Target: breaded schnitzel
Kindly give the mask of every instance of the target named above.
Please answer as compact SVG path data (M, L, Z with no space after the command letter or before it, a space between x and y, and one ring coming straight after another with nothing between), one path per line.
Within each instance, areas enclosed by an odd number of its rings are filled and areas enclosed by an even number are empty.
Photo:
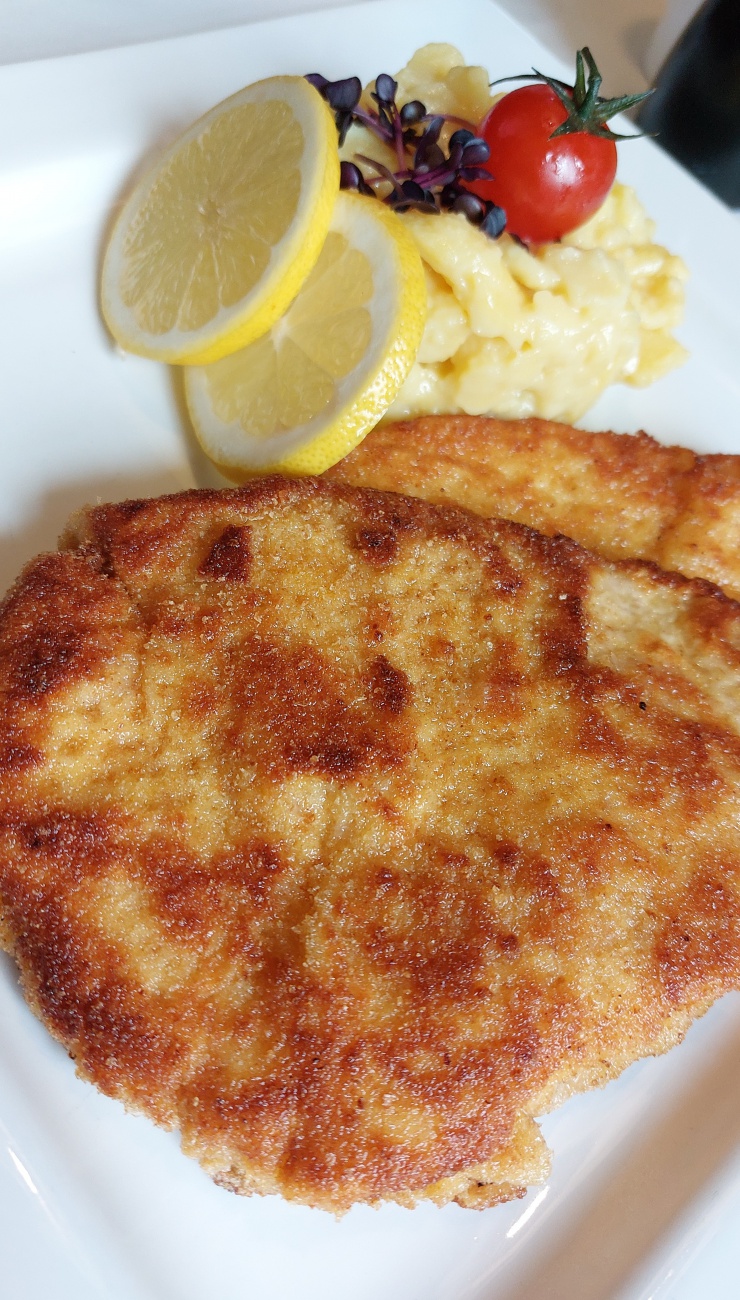
M484 1206L514 1196L547 1173L547 1153L533 1117L573 1091L604 1083L637 1057L667 1049L740 974L740 608L714 588L638 562L615 564L511 522L485 520L463 510L317 480L269 479L225 492L204 491L94 508L77 520L62 549L29 564L0 611L0 908L3 944L17 959L28 1000L90 1081L182 1135L183 1146L220 1184L241 1192L273 1192L331 1210L386 1199Z
M376 427L356 450L327 473L335 481L408 493L434 502L454 502L483 515L515 519L550 535L561 533L612 559L636 557L653 560L663 568L712 581L740 600L740 456L696 454L686 448L662 445L643 433L632 435L587 432L565 425L534 418L514 421L464 416L433 416Z

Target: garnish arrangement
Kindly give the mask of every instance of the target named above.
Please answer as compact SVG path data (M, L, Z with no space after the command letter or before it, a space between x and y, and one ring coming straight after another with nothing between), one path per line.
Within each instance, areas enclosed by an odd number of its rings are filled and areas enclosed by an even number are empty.
M364 101L361 80L355 76L333 81L316 72L306 77L333 109L341 147L352 124L364 127L396 154L395 170L361 153L341 164L341 187L379 197L397 211L459 211L491 238L497 238L505 229L529 243L559 238L582 222L606 197L616 174L616 141L635 137L612 132L607 123L611 117L640 103L650 91L608 99L599 96L602 76L587 46L576 54L576 74L573 86L536 71L501 81L528 80L540 83L505 94L478 127L453 115L431 113L419 99L397 104L398 81L387 74L378 75L369 96L376 108ZM445 145L439 140L447 123L456 127Z
M472 124L464 123L451 134L446 149L440 145L440 136L446 121L460 122L448 116L429 113L422 101L414 100L400 106L396 103L397 83L388 73L377 76L371 97L378 106L375 110L361 105L362 86L358 76L331 82L320 74L308 74L307 79L318 90L334 112L341 146L352 123L363 126L396 153L398 169L394 171L366 155L357 155L358 161L375 173L368 178L356 163L344 161L341 166L341 187L381 198L399 213L415 208L425 211L459 211L491 237L497 237L505 227L505 213L492 201L475 196L466 186L468 182L491 179L491 174L483 164L489 160L490 146L475 131Z
M111 333L125 349L184 367L183 389L194 430L206 454L228 478L240 480L259 472L320 473L341 459L383 418L439 412L576 419L610 382L648 382L680 359L680 347L666 335L681 307L680 266L652 244L649 220L614 184L616 145L608 120L643 97L602 98L600 73L588 49L578 51L573 86L532 71L532 84L492 98L487 70L469 66L452 46L428 45L394 76L383 72L365 89L356 75L332 82L319 73L271 77L238 91L195 122L136 186L115 222L103 266L101 303ZM580 247L559 247L575 230ZM594 213L604 232L583 225Z

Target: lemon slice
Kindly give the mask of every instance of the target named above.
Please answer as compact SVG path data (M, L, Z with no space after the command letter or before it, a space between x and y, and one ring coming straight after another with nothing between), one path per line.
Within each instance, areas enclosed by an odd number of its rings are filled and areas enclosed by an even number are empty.
M303 77L278 76L246 87L208 112L183 135L130 195L114 227L103 264L101 297L104 317L114 337L129 351L175 363L212 361L260 336L281 316L315 263L323 246L340 184L336 128L327 104Z
M420 254L402 219L375 199L341 192L320 258L292 305L270 332L244 349L208 366L187 368L184 373L186 398L194 427L205 452L227 477L237 480L270 470L299 474L319 474L347 454L385 413L409 372L420 343L426 317L426 290Z

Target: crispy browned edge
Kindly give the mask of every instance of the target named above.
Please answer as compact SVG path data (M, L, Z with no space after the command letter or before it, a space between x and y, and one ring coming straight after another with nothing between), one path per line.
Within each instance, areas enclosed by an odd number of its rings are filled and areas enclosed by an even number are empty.
M380 424L350 455L326 472L334 481L406 492L439 503L457 503L480 514L515 519L549 535L563 532L587 548L612 559L643 558L691 577L705 578L723 587L735 599L740 598L740 455L695 453L687 448L662 444L645 433L590 432L545 419L502 420L483 416L443 415Z
M168 550L172 541L170 512L173 502L203 516L227 500L256 509L314 494L353 502L361 517L357 546L371 565L391 562L400 536L409 529L459 537L475 550L506 534L532 538L531 530L516 524L480 520L454 507L439 508L388 493L364 491L318 481L272 478L225 492L194 490L169 498L100 507L85 513L65 537L66 551L32 560L0 608L3 644L1 670L10 706L3 719L0 765L11 799L17 779L40 758L28 738L51 693L88 675L98 663L114 657L129 625L129 599L115 578L110 559L110 540L134 518L148 514L154 528L128 540L128 562L145 567ZM96 1010L95 1033L87 1045L83 1071L104 1089L167 1124L173 1120L166 1090L176 1081L177 1044L167 1036L140 1034L130 1013L121 1018L120 987L114 984ZM21 962L30 1000L49 1027L74 1055L78 1051L80 1027L75 1021L76 975L64 957L71 939L47 898L25 936L26 948L18 949L19 925L7 923L14 909L7 878L2 884L6 915L0 938ZM712 953L712 971L702 971L702 989L696 988L696 954L677 949L669 956L677 1000L693 989L701 1002L707 980L714 996L737 980L735 935L727 929L725 947ZM52 837L53 867L60 880L76 870L76 855L81 843L88 855L105 854L108 828L93 817L83 824L57 828ZM737 624L738 608L707 582L690 582L637 561L625 567L648 571L660 585L690 587L698 599L697 618L714 637L725 619ZM550 556L564 583L582 585L584 554L565 539L537 539L537 547ZM553 629L551 650L567 668L582 651L583 628L569 602L560 626ZM246 558L239 545L223 534L203 560L224 575L237 571ZM520 1194L522 1189L502 1184L488 1189L486 1204ZM676 1019L684 1029L687 1016L677 1007ZM497 578L505 585L511 578L503 570ZM475 1202L476 1190L472 1190L465 1203Z

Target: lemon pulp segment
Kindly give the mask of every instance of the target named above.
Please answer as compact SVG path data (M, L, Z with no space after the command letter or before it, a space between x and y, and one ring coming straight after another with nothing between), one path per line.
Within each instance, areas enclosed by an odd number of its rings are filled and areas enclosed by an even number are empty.
M420 257L400 218L375 200L340 193L329 233L316 265L290 308L267 334L249 346L213 364L185 370L185 389L191 416L202 447L227 476L238 479L272 468L294 473L319 473L345 455L383 415L412 365L424 327L426 294Z
M270 102L261 104L243 104L218 117L208 130L185 145L156 179L147 205L139 212L124 240L121 296L143 330L160 336L175 328L196 331L211 321L221 308L235 305L250 292L268 267L272 248L283 236L295 215L300 189L299 164L304 132L285 104ZM282 174L269 171L270 127L278 132L273 144L283 157Z
M155 169L134 190L114 227L103 267L102 309L112 333L124 347L159 359L180 362L215 360L264 333L286 308L315 263L325 239L338 189L339 175L335 126L325 103L311 85L300 77L275 77L246 88L205 115L170 150Z
M346 236L330 230L317 263L293 306L280 324L252 346L248 366L240 352L223 359L206 378L214 413L225 425L237 420L256 437L271 437L303 424L326 409L334 395L335 385L361 360L370 342L372 327L367 305L373 293L372 270L366 254L349 246Z

